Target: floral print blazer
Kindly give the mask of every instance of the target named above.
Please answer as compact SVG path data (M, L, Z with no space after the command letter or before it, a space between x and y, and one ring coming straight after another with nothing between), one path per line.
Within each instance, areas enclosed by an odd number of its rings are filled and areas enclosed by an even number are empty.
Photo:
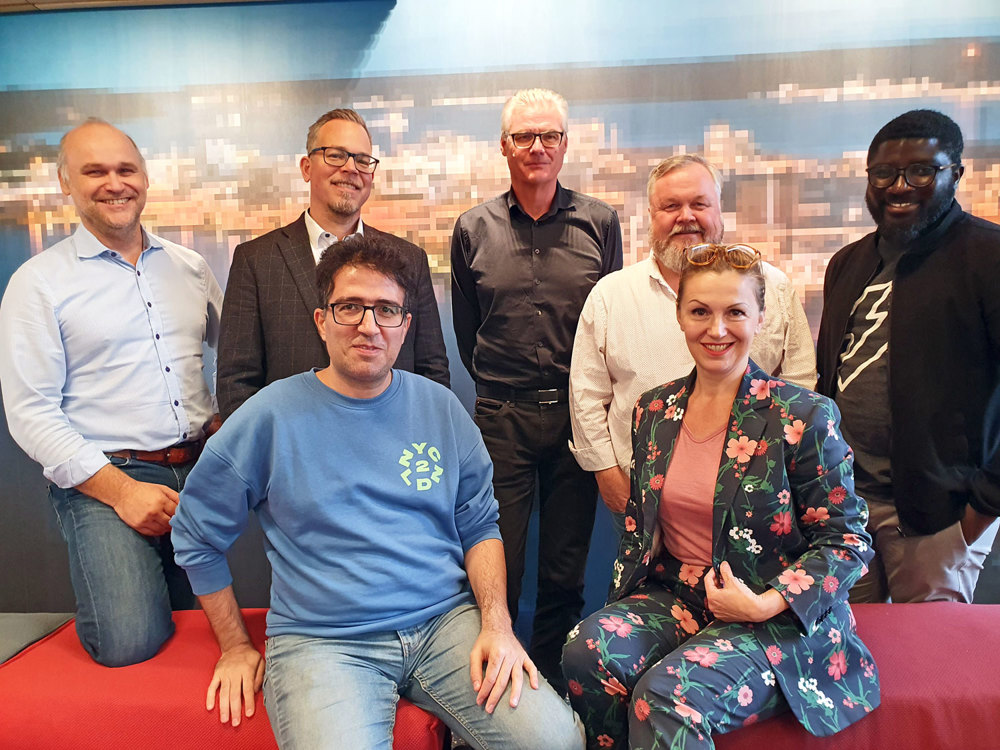
M806 389L771 378L750 361L734 402L715 489L713 516L713 565L728 561L736 575L758 594L772 587L788 601L789 609L763 623L749 624L773 668L779 686L799 721L814 735L833 734L870 712L880 701L877 671L871 655L858 636L846 595L871 560L870 538L866 531L867 504L854 493L852 453L839 432L840 413L833 401ZM659 544L658 505L666 472L696 374L687 377L653 389L640 396L633 414L632 490L626 510L626 529L615 565L610 600L617 600L635 592L648 573L651 561L677 563Z

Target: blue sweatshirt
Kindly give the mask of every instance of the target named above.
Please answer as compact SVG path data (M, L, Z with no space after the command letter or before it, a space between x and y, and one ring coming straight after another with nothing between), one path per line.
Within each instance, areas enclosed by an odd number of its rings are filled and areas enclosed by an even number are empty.
M186 570L196 594L212 593L229 585L232 579L225 553L245 528L250 510L257 511L273 573L267 635L288 633L332 637L408 628L473 599L464 566L464 553L482 540L499 539L497 503L492 491L492 465L478 430L453 393L425 378L394 369L389 388L374 399L350 399L325 386L313 371L277 381L258 392L230 417L210 441L187 479L173 523L172 539L177 562Z

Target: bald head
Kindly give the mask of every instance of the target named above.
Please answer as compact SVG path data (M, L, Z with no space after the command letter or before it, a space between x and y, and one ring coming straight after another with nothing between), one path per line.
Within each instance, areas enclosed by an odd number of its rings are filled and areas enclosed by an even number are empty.
M77 138L86 136L88 129L97 128L107 128L118 133L129 141L137 157L143 173L147 173L145 161L134 140L126 134L100 118L90 117L83 123L67 132L60 140L59 149L56 162L59 178L64 181L69 177L66 168L66 150L67 140L71 143Z
M61 139L58 161L59 182L64 194L70 196L85 227L107 247L132 255L137 244L141 248L140 216L145 204L148 185L145 162L134 141L123 132L104 121L92 119L71 130Z

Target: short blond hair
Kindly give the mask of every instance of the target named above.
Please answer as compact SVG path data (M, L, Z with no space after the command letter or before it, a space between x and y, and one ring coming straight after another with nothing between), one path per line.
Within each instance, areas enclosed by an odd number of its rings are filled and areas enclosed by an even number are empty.
M338 108L329 111L320 116L309 128L307 134L306 149L308 154L314 148L318 146L317 141L321 128L327 123L334 120L341 120L351 122L360 125L368 135L370 143L372 140L371 135L364 120L355 110L347 108Z
M501 118L501 137L505 139L510 133L510 126L514 110L519 107L532 106L552 106L559 112L563 133L567 132L568 126L568 105L564 97L549 89L537 88L519 90L508 99L503 108Z

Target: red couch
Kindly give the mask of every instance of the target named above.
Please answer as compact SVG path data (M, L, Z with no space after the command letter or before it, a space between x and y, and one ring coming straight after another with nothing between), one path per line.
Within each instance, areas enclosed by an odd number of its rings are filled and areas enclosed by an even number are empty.
M219 650L202 611L174 612L176 633L152 660L129 667L111 669L95 664L80 646L71 621L0 666L0 747L4 750L100 750L173 750L221 748L273 750L277 747L259 693L256 714L236 728L219 723L218 713L204 710L205 694ZM398 704L394 736L394 750L441 750L448 732L443 722L402 699ZM266 609L244 610L251 636L259 647L263 648Z
M1000 605L971 605L937 602L920 604L854 605L858 632L869 647L879 668L882 703L872 714L834 736L822 738L809 735L789 713L715 738L717 750L830 750L842 748L852 750L942 750L956 747L964 750L1000 748L1000 648L996 642L1000 629Z

